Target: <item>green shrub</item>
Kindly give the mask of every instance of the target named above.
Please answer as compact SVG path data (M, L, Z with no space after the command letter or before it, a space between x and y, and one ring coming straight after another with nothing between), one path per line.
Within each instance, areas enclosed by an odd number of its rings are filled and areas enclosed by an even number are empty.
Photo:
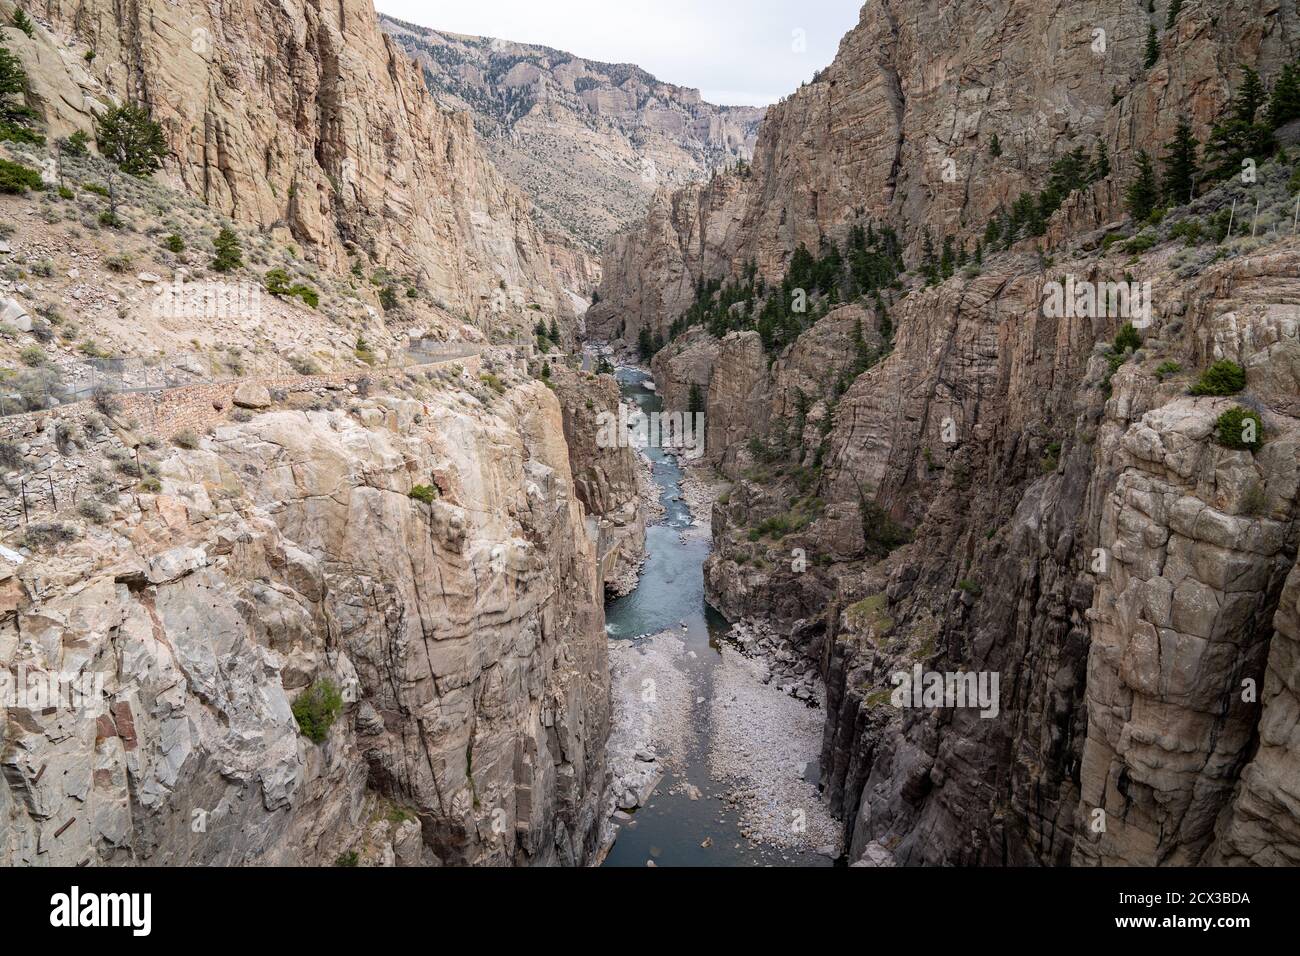
M976 583L967 579L963 579L958 582L957 588L964 592L969 593L976 597L982 595L982 587Z
M1113 351L1121 355L1131 349L1135 351L1141 347L1143 341L1131 322L1124 325L1117 334L1113 344Z
M45 364L48 360L44 351L37 345L33 344L26 347L20 352L20 358L23 364L29 367L39 367Z
M381 288L378 294L379 303L385 311L389 311L398 307L398 298L394 289L390 286L386 286Z
M43 183L39 172L29 167L8 160L0 159L0 193L21 194L30 190L39 190L43 188Z
M865 542L867 550L874 554L886 554L911 540L908 531L894 522L880 506L864 496L860 501L860 511Z
M1235 406L1220 415L1216 422L1216 426L1219 443L1228 448L1256 451L1263 446L1263 423L1258 413L1240 406Z
M1125 251L1131 254L1139 254L1147 251L1153 247L1156 242L1156 238L1149 234L1144 233L1134 237L1127 242L1125 246Z
M73 190L65 186L60 185L57 189L57 193L61 199L68 200L75 198L75 194Z
M1204 396L1223 396L1237 393L1243 390L1246 384L1246 372L1241 366L1229 360L1220 360L1205 370L1191 390L1191 395Z
M172 442L179 447L183 449L192 450L197 448L199 444L199 438L193 430L189 429L183 429L172 436Z
M0 119L0 141L8 141L38 145L44 145L45 137L41 134L20 123Z
M59 142L60 150L67 155L75 157L83 157L87 155L89 137L87 132L83 130L78 130Z
M1164 361L1155 370L1155 374L1161 381L1170 376L1181 372L1182 368L1180 363L1172 361Z
M1202 223L1198 220L1189 218L1176 223L1171 229L1171 238L1184 238L1186 246L1195 246L1200 239L1203 231Z
M317 291L311 287L307 285L299 283L292 286L288 293L298 298L310 307L314 309L319 306L319 295Z
M131 270L133 263L132 257L127 252L119 255L111 256L105 259L105 266L111 271L117 273L125 273Z
M335 863L335 867L357 867L359 864L359 855L357 851L349 851L337 856Z
M341 711L343 702L341 693L335 684L328 678L323 677L318 679L294 701L292 711L302 734L317 744L324 742L332 725Z
M408 497L429 505L441 495L436 486L420 484L413 487L408 493Z
M166 238L163 243L165 249L175 254L179 254L185 250L186 245L182 237L176 233L171 233Z
M77 505L78 514L98 524L104 523L109 518L109 513L103 504L90 498L84 498Z
M276 296L285 296L290 294L291 286L290 279L285 269L278 267L269 270L263 275L264 286L269 293Z
M1061 441L1054 441L1047 446L1040 462L1041 470L1045 473L1051 473L1056 471L1059 465L1059 458L1062 445Z
M82 188L87 191L105 198L109 198L110 192L108 188L98 183L83 183Z

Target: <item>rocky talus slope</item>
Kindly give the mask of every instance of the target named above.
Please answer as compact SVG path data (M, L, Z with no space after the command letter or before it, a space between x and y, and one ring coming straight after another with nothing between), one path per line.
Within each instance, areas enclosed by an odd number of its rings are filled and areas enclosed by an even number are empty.
M923 230L973 241L996 210L1009 208L1024 189L1042 188L1052 162L1080 146L1090 157L1100 142L1108 147L1114 175L1071 199L1050 237L1101 226L1122 214L1122 185L1132 177L1136 150L1170 142L1178 119L1186 116L1201 143L1231 97L1243 62L1270 76L1291 59L1300 40L1300 15L1293 4L1269 0L1233 0L1219 4L1183 3L1173 28L1159 31L1160 56L1153 67L1144 68L1148 25L1164 26L1165 4L1153 13L1128 0L1093 0L1084 4L1014 0L953 4L884 0L863 5L860 23L843 38L836 60L813 81L766 111L749 171L715 176L706 183L656 195L646 218L606 243L600 301L586 317L591 335L635 341L642 326L661 333L692 302L697 279L737 275L750 260L768 281L779 281L794 249L801 243L815 251L824 235L842 242L849 226L871 220L893 224L914 253Z
M7 865L330 863L353 852L367 861L407 864L581 864L594 852L601 825L609 703L601 582L569 462L559 401L537 381L503 370L504 392L446 377L394 384L372 399L353 394L311 410L267 398L190 446L143 450L157 484L105 497L107 514L41 517L5 543L25 548L26 560L4 565L0 657L8 671L84 673L102 677L104 704L93 713L19 706L6 709L0 758L0 861ZM326 681L341 692L341 709L312 739L300 729L290 705ZM98 449L92 445L78 453L91 465Z
M733 483L713 511L714 554L705 568L709 599L731 619L764 618L779 626L827 681L823 792L842 819L851 862L882 864L1282 864L1300 859L1294 664L1300 360L1300 244L1291 234L1293 160L1268 165L1256 185L1226 184L1153 224L1130 224L1122 199L1139 145L1155 152L1184 115L1202 142L1238 83L1243 62L1270 76L1298 53L1296 9L1276 3L1184 6L1150 70L1140 64L1148 14L1107 2L1070 7L1013 2L942 10L903 0L868 5L831 69L767 114L751 171L659 196L643 223L608 244L600 303L587 316L591 333L632 341L643 328L670 339L652 363L668 403L682 407L694 389L707 406L707 456ZM750 260L768 283L779 282L798 244L813 250L866 221L898 229L909 272L878 301L820 302L793 344L766 352L758 331L668 333L705 280L739 277ZM1110 148L1112 173L1068 197L1039 239L1023 239L928 287L916 276L922 230L974 241L993 211L1043 179L1054 157L1102 141ZM1110 312L1048 314L1049 285L1066 278L1151 281L1154 308L1136 351L1114 343L1126 317ZM999 677L996 715L964 706L896 706L895 674L921 671ZM1265 442L1255 451L1225 444L1218 417L1237 406L1260 414ZM1245 387L1233 395L1190 395L1198 376L1220 359L1245 368ZM1260 221L1225 236L1208 225L1261 198ZM1088 46L1093 26L1107 29L1108 53L1098 58ZM962 176L945 184L938 162L951 154Z
M143 104L161 124L172 156L165 171L172 183L237 222L264 230L282 244L296 244L320 267L342 273L355 266L384 270L428 294L418 320L452 326L468 318L482 329L530 329L529 305L571 321L571 301L559 288L541 232L531 218L529 201L500 175L480 146L469 116L439 107L424 87L419 70L402 49L382 33L369 0L270 6L250 1L215 12L191 0L135 6L54 0L29 9L38 27L32 39L13 29L5 37L32 77L30 103L53 138L80 129L91 131L91 115L108 104L127 100Z
M497 166L534 201L543 228L595 250L611 232L627 227L643 213L647 199L658 188L679 186L750 156L763 108L719 106L702 101L699 91L662 82L633 65L600 63L551 48L494 38L463 36L415 25L384 16L380 26L419 62L430 90L446 105L469 112Z

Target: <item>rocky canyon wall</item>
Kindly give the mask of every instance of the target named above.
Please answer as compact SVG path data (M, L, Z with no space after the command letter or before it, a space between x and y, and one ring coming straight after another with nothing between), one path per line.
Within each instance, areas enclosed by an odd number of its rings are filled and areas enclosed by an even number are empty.
M1137 146L1155 152L1184 116L1202 141L1247 64L1271 75L1298 53L1294 5L1184 6L1152 69L1140 65L1147 13L1102 2L1079 6L870 4L827 72L767 114L750 173L659 196L644 223L607 246L605 280L588 328L631 341L643 327L662 334L693 300L698 279L737 275L750 260L769 281L781 278L791 250L868 219L894 225L914 250L922 230L971 238L1020 190L1040 186L1051 161L1077 145L1109 144L1113 174L1066 202L1039 243L1027 240L929 288L908 275L888 295L889 333L871 299L831 308L786 349L768 355L757 332L687 329L653 357L654 374L667 403L683 403L693 383L707 400L707 457L733 484L713 510L714 553L705 568L709 599L730 618L773 619L823 671L828 693L822 772L826 798L843 819L852 862L1060 865L1286 863L1296 861L1295 681L1288 677L1295 631L1298 310L1296 241L1282 227L1208 251L1159 238L1152 252L1104 244L1106 232L1128 232L1122 194ZM1116 314L1048 315L1047 285L1070 276L1096 282L1137 275L1155 288L1153 320L1132 355L1111 345L1125 318ZM894 676L914 671L999 678L996 709L896 705ZM1259 413L1267 439L1257 452L1224 446L1215 422L1234 405ZM1188 394L1200 371L1225 358L1246 368L1247 389L1231 398ZM1089 46L1093 25L1106 28L1109 53L1098 59ZM941 160L956 156L959 180L943 183ZM872 360L855 368L855 325ZM1201 202L1199 215L1228 209L1223 197ZM1004 146L996 158L986 148L994 131Z
M33 40L16 40L36 81L34 105L54 135L91 125L91 114L114 101L144 104L162 125L173 158L164 170L174 183L233 220L270 231L328 267L344 273L359 261L366 272L380 268L427 292L436 305L426 318L448 326L471 319L482 331L531 330L530 305L572 323L572 301L561 290L527 200L501 177L481 149L469 116L436 105L407 53L381 32L370 0L323 4L311 0L273 5L248 1L216 10L195 2L127 4L49 1L27 6L43 32Z
M696 279L735 276L751 261L768 281L779 280L799 243L815 251L824 235L842 243L849 226L869 220L893 225L914 254L923 230L973 241L996 210L1010 207L1020 192L1044 187L1051 163L1079 146L1091 157L1098 143L1107 144L1114 173L1060 210L1048 242L1079 229L1094 229L1122 215L1122 185L1131 178L1137 148L1156 154L1184 117L1202 142L1239 83L1243 63L1269 76L1292 59L1300 41L1300 15L1290 0L1232 0L1223 4L1184 4L1172 28L1159 33L1160 55L1154 66L1144 67L1148 24L1164 24L1164 6L1156 14L1126 0L1098 0L1084 4L1030 0L950 3L886 0L864 4L859 24L844 37L834 62L794 94L769 109L761 124L750 171L716 176L706 184L657 194L644 221L608 241L599 303L587 316L592 335L635 341L642 326L661 333L693 301Z
M350 399L332 411L270 406L245 423L223 424L191 450L172 448L159 458L157 491L116 496L110 517L60 546L36 545L22 565L5 564L0 657L10 674L71 672L102 680L104 707L97 718L63 707L18 706L7 709L0 767L0 861L7 865L156 864L329 864L351 852L366 862L414 864L580 864L592 858L600 832L609 703L601 582L568 460L560 404L541 384L517 383L488 410L448 390ZM341 708L311 738L290 706L324 681L341 691Z

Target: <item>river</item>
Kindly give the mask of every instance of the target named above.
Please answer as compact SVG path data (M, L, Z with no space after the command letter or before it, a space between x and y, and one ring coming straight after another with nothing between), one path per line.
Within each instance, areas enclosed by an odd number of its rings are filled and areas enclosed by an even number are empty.
M646 448L665 513L661 520L647 529L647 558L637 589L608 603L606 609L607 631L612 639L630 641L670 629L686 648L673 664L684 674L691 692L691 728L682 753L673 754L676 772L668 771L652 797L625 822L603 865L645 867L650 860L657 866L831 865L830 859L809 849L780 848L751 842L741 833L740 813L720 798L727 788L710 776L710 741L714 739L713 715L715 682L722 662L722 650L729 625L704 599L703 564L710 551L710 542L704 534L682 535L691 525L691 514L679 491L684 472L676 459L657 448ZM661 409L660 397L643 386L648 376L638 369L619 367L617 376L623 395L647 413Z

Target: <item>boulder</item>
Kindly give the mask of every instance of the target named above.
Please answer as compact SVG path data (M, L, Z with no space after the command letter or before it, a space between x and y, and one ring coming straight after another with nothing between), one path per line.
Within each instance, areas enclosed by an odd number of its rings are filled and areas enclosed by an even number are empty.
M251 382L239 384L233 395L233 403L239 407L249 409L262 409L270 407L272 400L269 390L263 385Z

